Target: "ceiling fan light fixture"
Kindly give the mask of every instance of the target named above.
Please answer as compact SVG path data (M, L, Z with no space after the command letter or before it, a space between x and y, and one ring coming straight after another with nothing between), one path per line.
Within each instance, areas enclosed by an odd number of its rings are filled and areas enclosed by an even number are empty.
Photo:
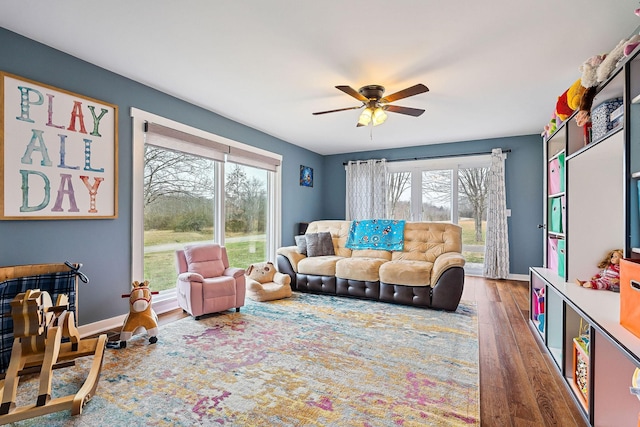
M373 113L372 119L373 123L373 127L378 125L384 123L387 118L387 115L382 107L377 107Z
M357 123L361 126L367 126L372 120L373 113L373 109L369 107L364 109L359 118Z

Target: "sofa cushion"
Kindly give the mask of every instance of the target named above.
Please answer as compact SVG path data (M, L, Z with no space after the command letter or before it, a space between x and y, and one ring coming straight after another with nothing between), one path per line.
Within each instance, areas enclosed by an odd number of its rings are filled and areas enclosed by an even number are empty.
M433 263L424 261L406 260L394 260L382 264L379 269L380 282L390 284L416 286L430 286L431 271L433 267Z
M461 252L462 248L461 237L461 227L457 225L449 223L421 222L407 222L405 225L405 242L403 251L394 251L392 255L393 260L404 260L425 261L433 263L437 257L446 252Z
M336 263L336 271L335 276L339 278L363 281L374 282L379 280L379 269L381 265L387 262L387 260L380 258L356 257L342 259Z
M353 250L351 257L374 258L384 259L389 261L392 260L392 252L384 250Z
M309 257L302 259L298 262L298 273L323 276L335 276L336 270L336 263L342 259L342 257L334 256L321 256L317 257Z
M294 238L297 246L298 252L301 254L307 255L307 248L306 239L305 235L296 235Z
M335 254L333 244L332 238L330 232L319 232L317 233L309 233L305 235L307 250L307 256L309 257L326 256Z

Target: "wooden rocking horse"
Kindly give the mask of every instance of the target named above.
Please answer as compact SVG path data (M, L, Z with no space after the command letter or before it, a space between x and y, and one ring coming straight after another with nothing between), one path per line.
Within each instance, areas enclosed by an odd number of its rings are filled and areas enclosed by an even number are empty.
M134 333L143 327L149 336L149 341L152 345L157 342L158 322L158 317L152 307L151 300L153 294L158 294L159 292L150 290L148 281L141 282L135 281L132 284L132 290L130 294L122 294L123 299L129 297L130 307L130 311L125 320L120 335L120 347L126 347L126 341L130 339Z
M14 340L11 357L5 378L0 384L0 392L2 399L0 406L0 425L63 410L71 410L72 415L80 414L84 406L94 395L101 371L107 336L103 334L96 338L81 340L78 330L75 326L74 313L68 310L68 295L59 295L54 307L49 293L35 289L18 294L11 302L11 314L14 325ZM91 368L84 383L76 394L51 399L52 370L70 365L75 358L93 355L93 360ZM39 371L40 378L38 396L35 404L16 407L16 397L20 375ZM70 342L61 343L63 337L69 338Z

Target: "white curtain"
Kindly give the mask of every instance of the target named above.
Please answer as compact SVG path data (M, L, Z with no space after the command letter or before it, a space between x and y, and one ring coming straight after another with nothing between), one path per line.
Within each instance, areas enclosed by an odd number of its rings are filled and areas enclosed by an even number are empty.
M387 192L387 164L386 159L372 159L365 161L349 161L346 167L346 220L386 218Z
M488 278L501 279L506 279L509 274L509 250L505 187L504 156L500 148L492 150L491 157L491 164L488 177L488 190L489 192L487 214L487 224L485 248L484 276Z

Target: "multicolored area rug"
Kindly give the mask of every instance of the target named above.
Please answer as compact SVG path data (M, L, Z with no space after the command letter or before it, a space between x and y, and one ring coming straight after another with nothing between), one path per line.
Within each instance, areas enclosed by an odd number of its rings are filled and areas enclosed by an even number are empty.
M291 299L261 303L249 301L240 313L226 312L201 319L185 318L161 327L156 344L149 344L146 334L137 335L129 341L125 349L107 351L96 395L87 405L80 416L74 417L67 411L23 421L15 425L80 426L179 426L436 426L479 425L479 388L477 318L475 305L463 302L454 313L332 296L294 293ZM78 362L79 367L57 370L54 376L54 397L74 393L84 378L77 373L89 368L88 360ZM20 395L36 394L37 387L34 380L20 384Z

